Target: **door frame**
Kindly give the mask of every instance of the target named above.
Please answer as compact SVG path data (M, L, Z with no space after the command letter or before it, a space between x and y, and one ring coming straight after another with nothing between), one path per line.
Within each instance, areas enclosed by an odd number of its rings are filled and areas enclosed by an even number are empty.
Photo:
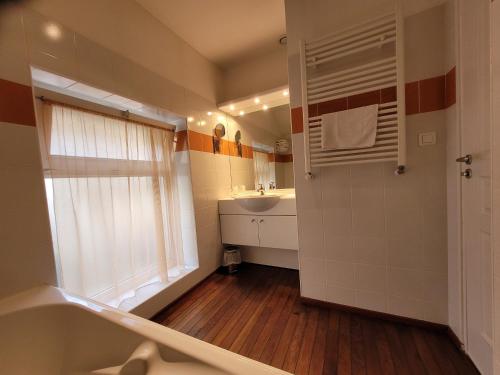
M461 177L459 177L457 188L459 202L458 213L460 217L459 240L459 245L458 252L460 259L461 266L459 271L460 283L460 327L461 331L456 335L462 339L464 352L469 353L470 345L468 334L467 288L467 255L464 248L465 236L463 217L463 206L462 208L463 197ZM461 20L461 3L468 0L450 0L455 2L455 52L457 75L456 80L457 88L456 93L457 97L456 108L457 113L456 124L458 131L457 144L456 146L459 153L456 157L461 156L468 150L462 150L462 135L464 99L462 93L462 79L463 69L461 49L462 45L461 38L462 33ZM495 288L493 274L494 276L494 233L492 220L494 207L493 192L493 187L490 191L491 205L492 212L490 217L491 237L491 261L492 266L491 289L492 289L491 296L492 308L491 315L494 324L494 292ZM492 112L492 92L493 88L490 83L489 107L490 137L490 176L493 185L493 167L494 163L493 154L494 149L493 134L494 130ZM488 17L490 21L489 28L490 43L488 53L491 62L491 47L492 49L491 36L492 25L491 18L492 14L491 9L491 4L496 0L483 0L489 3ZM491 363L494 364L494 343L493 341ZM493 324L492 337L495 338L495 325ZM491 70L490 68L489 80L491 83L492 77Z

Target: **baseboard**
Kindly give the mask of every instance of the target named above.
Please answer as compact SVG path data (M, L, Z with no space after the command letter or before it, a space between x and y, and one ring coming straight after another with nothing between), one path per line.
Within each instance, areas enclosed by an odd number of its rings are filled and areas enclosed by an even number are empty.
M365 309L351 306L328 302L318 300L304 297L301 297L301 302L305 304L315 306L349 312L391 322L394 322L408 325L420 327L442 332L446 332L450 329L447 325L411 318L380 312Z
M452 327L448 327L446 333L451 342L455 345L460 352L462 356L464 356L468 362L469 361L472 364L477 371L478 374L480 374L479 370L468 354L465 350L465 346L464 345L455 333L451 328Z
M467 355L464 349L464 345L455 333L451 328L452 327L447 327L447 335L456 347L466 355Z

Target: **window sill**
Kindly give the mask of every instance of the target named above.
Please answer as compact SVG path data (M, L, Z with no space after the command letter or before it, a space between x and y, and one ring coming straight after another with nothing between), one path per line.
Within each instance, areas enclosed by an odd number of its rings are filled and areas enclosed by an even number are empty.
M129 312L161 292L170 287L175 283L197 269L199 267L193 267L187 268L188 267L176 272L177 274L175 277L169 276L169 282L161 282L159 277L156 277L145 283L136 289L124 293L119 297L112 300L104 301L98 301L100 302L125 312Z

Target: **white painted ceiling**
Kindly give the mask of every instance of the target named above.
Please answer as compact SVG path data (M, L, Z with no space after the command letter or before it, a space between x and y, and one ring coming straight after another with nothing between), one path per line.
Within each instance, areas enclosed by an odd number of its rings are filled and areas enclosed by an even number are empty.
M135 0L162 23L178 35L200 53L221 68L226 68L250 58L269 52L279 47L278 41L286 32L284 0ZM448 0L402 0L403 9L406 16L414 14L441 4ZM342 4L349 7L367 7L372 8L387 4L392 0L330 0L337 8L342 9Z
M173 31L204 56L222 68L229 66L245 59L265 53L279 47L279 38L286 33L284 0L135 0L161 22Z
M448 0L403 0L403 9L405 16L407 16L415 14L434 7L445 3Z

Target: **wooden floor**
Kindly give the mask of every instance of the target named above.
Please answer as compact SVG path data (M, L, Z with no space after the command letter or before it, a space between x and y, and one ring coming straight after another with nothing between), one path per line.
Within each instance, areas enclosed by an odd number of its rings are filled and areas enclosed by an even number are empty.
M156 322L218 346L296 374L401 374L477 374L475 368L456 348L444 333L388 322L351 313L303 305L299 299L299 284L297 271L246 264L237 275L214 274L154 318Z

